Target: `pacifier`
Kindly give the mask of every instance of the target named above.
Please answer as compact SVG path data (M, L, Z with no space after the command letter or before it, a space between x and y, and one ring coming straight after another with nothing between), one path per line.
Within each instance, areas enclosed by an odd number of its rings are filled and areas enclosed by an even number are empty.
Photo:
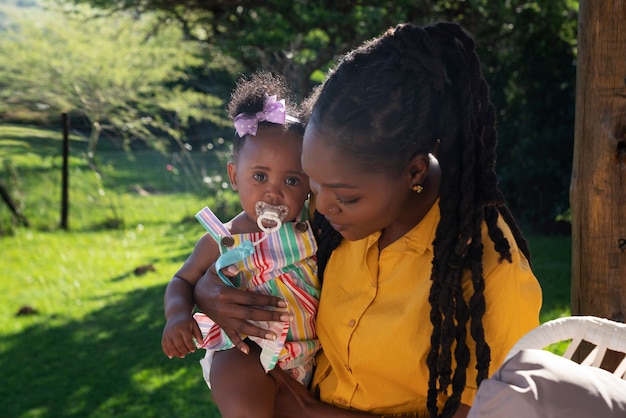
M257 215L257 224L261 230L268 234L277 230L281 227L289 212L288 206L284 205L280 205L274 206L262 201L258 201L255 206L255 210Z

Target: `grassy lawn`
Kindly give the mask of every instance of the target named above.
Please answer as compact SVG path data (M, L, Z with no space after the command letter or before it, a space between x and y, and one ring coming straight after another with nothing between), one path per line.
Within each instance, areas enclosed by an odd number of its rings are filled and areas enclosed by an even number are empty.
M530 245L533 270L541 284L544 298L540 318L542 322L559 317L570 315L570 292L571 270L571 236L548 237L532 235L528 237Z
M0 236L0 373L0 415L4 417L103 417L218 417L198 364L201 352L183 358L170 360L161 353L160 338L163 324L162 299L165 285L186 257L203 230L192 218L194 213L205 205L216 207L219 201L224 220L237 206L233 196L219 187L204 197L192 192L185 176L166 169L173 159L150 151L137 152L133 157L118 151L103 151L97 155L105 177L95 176L80 156L85 144L78 138L72 138L70 232L59 230L61 143L60 134L33 128L0 126L0 179L9 186L31 224L31 228L11 227L10 211L0 201L0 225L4 231L14 230L12 235ZM543 286L545 299L541 321L569 314L570 237L528 236L534 258L533 267ZM219 185L222 165L214 155L201 155L197 163ZM123 220L124 228L111 230L102 228L112 217ZM151 264L154 270L137 276L135 268ZM17 315L26 306L37 312L27 315Z
M197 233L189 228L152 226L142 230L85 233L21 232L13 237L0 240L3 261L0 273L3 278L0 287L0 372L4 379L0 393L0 409L6 417L167 417L218 416L211 403L208 390L201 377L197 354L183 359L168 360L160 351L160 335L163 324L162 301L164 286L171 275L183 260ZM133 274L134 267L152 262L156 270L140 277ZM18 309L28 305L38 311L36 315L16 316Z
M165 168L173 159L151 151L142 151L133 157L118 151L104 151L97 156L105 176L99 179L80 158L85 146L79 138L72 138L69 232L58 230L60 207L61 135L32 128L0 127L0 179L11 187L15 199L23 203L22 211L31 223L31 228L15 228L14 235L0 237L2 260L0 264L0 355L0 417L218 417L198 364L199 352L182 359L169 359L161 352L160 337L163 324L162 300L165 284L184 260L204 229L191 218L204 205L215 205L215 192L203 198L189 192L183 175L176 175ZM108 230L101 227L116 214L123 220L124 229ZM6 230L11 218L8 207L0 203L0 222ZM136 267L152 265L154 270L138 276L133 273ZM25 306L37 310L33 315L16 315ZM233 209L223 204L224 212Z

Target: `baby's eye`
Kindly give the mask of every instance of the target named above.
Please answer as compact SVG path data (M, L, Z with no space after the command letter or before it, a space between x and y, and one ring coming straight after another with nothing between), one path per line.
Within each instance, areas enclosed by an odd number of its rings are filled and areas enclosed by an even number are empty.
M300 184L301 182L301 180L295 177L289 177L285 180L285 184L289 185L290 186L295 186Z
M259 182L263 182L267 180L267 176L263 173L254 173L252 176L254 180Z

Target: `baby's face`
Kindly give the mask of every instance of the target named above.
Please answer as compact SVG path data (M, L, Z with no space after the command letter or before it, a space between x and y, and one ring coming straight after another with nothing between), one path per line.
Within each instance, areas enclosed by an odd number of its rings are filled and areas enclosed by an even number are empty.
M257 202L264 202L266 206L280 207L285 206L289 209L286 214L281 215L281 220L290 221L298 217L309 192L309 185L308 178L304 173L301 165L302 143L302 137L295 133L284 130L282 126L259 126L256 136L249 135L238 154L237 160L229 165L229 176L233 189L239 192L241 203L246 214L251 221L256 223L258 215Z

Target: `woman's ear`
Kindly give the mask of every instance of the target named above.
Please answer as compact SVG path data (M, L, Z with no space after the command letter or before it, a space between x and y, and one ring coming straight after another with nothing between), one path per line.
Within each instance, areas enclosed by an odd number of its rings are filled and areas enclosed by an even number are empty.
M410 186L411 187L415 185L420 185L424 183L428 174L430 167L430 159L428 154L423 153L419 153L412 157L409 163L408 171Z
M238 189L237 185L236 172L237 174L236 166L233 161L228 161L227 166L227 170L230 183L233 191L237 191Z

